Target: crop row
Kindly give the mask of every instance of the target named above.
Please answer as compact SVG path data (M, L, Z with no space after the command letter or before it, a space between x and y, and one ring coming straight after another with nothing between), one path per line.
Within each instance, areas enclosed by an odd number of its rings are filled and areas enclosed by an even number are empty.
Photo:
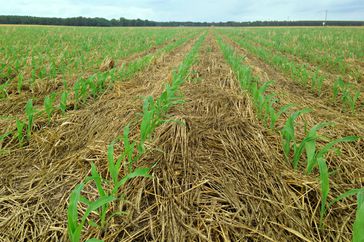
M130 78L135 75L138 71L145 69L156 57L169 52L181 45L195 36L195 34L187 36L169 44L156 52L141 57L119 68L115 68L105 72L100 72L90 76L91 77L78 79L72 87L68 87L65 83L64 90L60 93L54 92L45 97L42 106L36 108L33 103L33 99L29 99L24 108L24 115L15 118L14 123L16 126L15 131L11 126L0 137L0 142L6 139L8 140L4 146L4 148L11 144L16 138L18 144L23 145L29 141L36 118L41 119L45 116L47 117L48 123L50 123L52 116L58 113L65 114L65 112L71 109L77 109L84 104L90 99L94 99L101 93L113 87L115 81L122 81Z
M356 84L362 82L363 69L360 66L361 59L356 57L356 58L335 57L328 55L323 51L316 51L306 46L310 44L309 42L305 45L299 45L295 46L292 42L286 43L284 39L280 39L277 41L264 39L264 38L260 36L244 35L244 39L256 45L266 49L275 53L282 54L292 59L298 59L302 62L306 62L308 66L318 69L322 69L331 73L340 75L348 79L352 82ZM347 61L348 58L351 61Z
M83 76L85 73L94 72L99 69L105 60L120 60L135 53L141 52L166 43L183 35L190 33L190 31L160 30L153 32L150 30L138 30L126 32L123 30L119 30L112 34L102 35L103 33L94 34L96 32L89 33L87 29L81 29L79 33L75 34L73 30L69 30L64 33L58 31L58 29L45 31L42 29L30 30L26 28L25 32L30 34L30 36L23 36L24 33L15 32L12 34L19 39L10 44L9 42L13 37L8 40L4 39L0 40L4 45L3 49L0 51L0 55L4 61L0 67L0 99L12 94L17 95L23 92L35 93L39 84L41 87L44 82L52 83L56 80L64 81L77 79ZM34 43L34 39L38 41L32 45L27 42L23 42L22 37ZM76 36L68 36L74 34Z
M241 30L240 32L234 31L238 35L243 38L281 52L287 54L302 58L310 63L316 64L322 68L327 69L334 73L343 74L350 74L354 79L358 80L361 78L361 74L358 63L362 62L362 54L364 50L362 44L361 44L364 39L364 34L357 30L340 30L340 32L334 29L310 29L310 31L299 29L290 29L289 31L282 29L271 30L263 29L256 29L252 31L246 30Z
M138 177L152 177L149 175L150 167L138 167L137 163L146 152L145 143L150 138L157 127L164 123L169 109L173 106L183 102L179 93L179 89L188 75L189 71L195 60L199 49L205 37L204 33L196 42L179 67L177 72L174 72L171 84L166 84L165 89L159 97L154 100L151 96L145 98L141 115L142 117L139 128L140 132L140 136L139 140L130 141L129 136L130 128L128 124L124 129L123 137L116 139L113 143L108 146L108 167L109 179L103 178L97 170L96 165L92 162L91 169L91 176L75 187L71 194L68 210L68 231L71 242L76 242L80 241L82 231L87 222L91 226L97 227L102 230L112 216L112 203L123 202L125 198L121 190L128 180ZM98 197L91 201L80 194L88 182L93 182L97 189L98 193ZM122 142L123 152L117 157L115 157L114 150L114 145L118 142ZM85 206L83 215L79 220L78 204L81 203ZM91 213L97 214L97 220L88 219ZM87 241L100 241L94 238ZM118 213L125 214L125 210Z
M318 69L314 71L308 69L307 65L296 63L283 55L275 54L261 47L257 47L244 39L240 39L239 37L229 33L229 37L241 46L258 57L265 62L272 65L289 76L299 84L309 89L320 97L322 95L323 87L325 87L324 82L326 78ZM337 78L333 84L328 83L326 88L331 88L331 102L335 103L339 100L344 111L349 111L354 112L360 108L360 100L359 100L361 93L357 87L345 81L341 77Z
M327 202L330 189L329 171L326 162L326 157L329 152L334 149L335 145L342 142L354 142L360 138L353 136L345 137L333 140L329 140L324 146L318 146L319 142L326 141L318 132L321 129L334 125L333 123L325 122L317 124L307 131L305 130L305 136L300 141L296 135L296 121L299 116L310 111L309 109L299 110L293 113L289 113L290 108L295 105L291 104L283 106L279 106L279 100L274 93L266 94L266 90L269 85L273 85L273 82L260 83L258 78L254 77L249 66L243 64L244 58L235 53L234 48L223 42L222 37L218 35L217 39L225 57L240 82L241 88L249 93L254 104L258 117L266 127L280 134L282 143L282 151L287 161L292 163L293 168L297 170L299 166L299 162L303 159L306 165L306 169L305 174L310 175L317 168L319 172L319 177L321 186L321 196L320 223L321 229L324 225L324 219L328 209L334 204L342 199L353 195L357 195L357 207L356 218L353 227L353 241L358 242L364 238L364 230L362 230L364 223L364 188L358 189L352 189L340 195L335 199L329 202ZM280 129L276 124L277 120L282 117L285 113L288 117Z

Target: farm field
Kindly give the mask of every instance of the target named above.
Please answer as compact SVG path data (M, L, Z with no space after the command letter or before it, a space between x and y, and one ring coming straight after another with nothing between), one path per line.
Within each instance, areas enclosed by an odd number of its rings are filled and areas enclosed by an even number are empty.
M183 28L135 28L0 26L0 241L286 241L364 241L364 28Z

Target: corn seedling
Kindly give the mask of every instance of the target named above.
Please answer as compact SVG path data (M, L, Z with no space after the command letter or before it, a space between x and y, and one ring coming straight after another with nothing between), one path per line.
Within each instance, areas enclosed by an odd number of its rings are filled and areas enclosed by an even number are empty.
M294 150L294 154L292 162L295 170L297 169L299 160L304 150L306 150L307 162L307 167L309 167L314 161L314 157L316 149L316 141L319 137L317 133L318 130L326 126L331 125L333 124L331 123L323 122L325 123L320 123L314 126L307 134L300 144L295 146L293 150Z
M317 92L318 95L321 95L322 88L324 79L324 77L319 74L319 70L316 70L313 76L312 75L312 79L311 82L312 80L311 86L312 90Z
M326 203L330 188L329 185L329 175L328 168L326 162L327 161L323 158L320 158L316 160L319 168L320 179L321 195L321 199L320 218L320 224L322 227L324 215L326 210Z
M34 113L35 115L36 110L34 109L32 99L30 99L27 103L25 107L25 111L28 122L26 132L28 141L29 139L30 141L32 127L33 125Z
M17 90L20 95L23 85L23 83L24 77L22 73L21 72L18 76L17 86Z
M23 131L25 124L24 122L18 119L16 119L17 134L17 138L20 145L24 144L23 143L24 137Z
M304 109L295 112L289 116L280 132L281 132L282 138L283 151L285 156L287 160L289 160L290 150L291 152L291 147L295 147L293 148L296 149L296 141L294 123L295 125L295 120L302 114L310 112L310 109Z
M44 105L45 111L47 115L48 119L48 123L50 123L51 117L54 110L53 104L55 100L56 94L57 93L52 93L52 94L45 97L44 101Z
M307 168L307 173L310 174L317 163L318 159L324 159L324 156L330 151L331 151L336 144L344 142L353 142L358 140L359 138L356 136L349 136L337 139L336 139L332 141L327 144L321 149L317 151L316 150L315 146L310 146L310 154L307 155L310 157Z
M265 102L269 102L269 101L264 94L267 88L275 82L271 81L268 81L270 82L266 82L258 88L258 86L257 82L254 82L252 85L251 91L252 93L253 101L257 110L258 116L261 120L262 118L265 105Z
M68 231L69 237L71 242L79 242L81 239L81 233L89 215L93 212L95 212L101 207L115 200L115 198L111 196L103 196L92 202L87 199L81 195L81 191L86 184L82 183L77 185L75 189L72 191L68 207ZM79 222L78 208L77 207L79 202L84 203L87 207L86 211Z
M335 82L333 86L333 97L334 101L336 101L339 94L342 89L346 86L345 83L341 77L339 77Z
M69 92L66 91L62 92L60 102L60 106L59 106L62 113L64 115L65 112L67 108L67 101L68 93Z
M364 201L364 188L359 188L361 189L351 189L348 191L340 195L331 202L329 203L328 208L332 207L332 205L345 198L357 195L357 205L356 216L353 227L353 242L360 242L364 241L364 232L363 227L364 229L364 205L363 207ZM324 208L323 215L323 217L326 213L326 208Z
M354 136L350 136L338 139L332 141L327 144L314 155L313 160L310 166L306 171L310 174L315 165L318 165L320 174L320 180L322 197L321 202L320 217L321 225L326 211L326 203L329 192L329 174L327 166L325 157L328 152L337 144L343 142L350 142L357 141L359 137Z
M287 112L288 110L294 106L296 106L293 104L288 104L283 106L276 112L272 105L269 109L270 121L270 128L273 129L275 128L275 125L279 117L283 115L282 114ZM273 106L273 103L272 104Z
M353 242L363 242L364 240L364 191L360 191L357 195L357 207L356 216L353 227Z
M355 110L356 104L360 96L360 91L356 90L355 89L353 94L349 88L345 89L344 88L342 95L342 101L344 105L348 106L351 111L354 112Z
M8 96L8 93L7 88L9 84L8 80L7 82L6 82L2 84L0 84L0 98L4 98Z

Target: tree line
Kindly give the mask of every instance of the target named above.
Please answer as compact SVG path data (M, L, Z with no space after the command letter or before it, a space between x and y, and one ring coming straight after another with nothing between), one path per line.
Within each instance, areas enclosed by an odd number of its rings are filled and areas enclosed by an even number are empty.
M235 27L258 26L322 26L324 21L259 21L237 22L232 21L224 22L179 22L175 21L167 22L160 22L147 20L122 18L109 20L104 18L96 18L78 17L66 18L44 17L23 16L5 15L0 15L0 24L21 24L25 25L29 24L36 25L51 25L74 26L104 26L108 27L127 26L162 26L166 27L189 26L198 26L202 27L211 26L230 26ZM364 26L364 21L327 21L324 25L331 26Z

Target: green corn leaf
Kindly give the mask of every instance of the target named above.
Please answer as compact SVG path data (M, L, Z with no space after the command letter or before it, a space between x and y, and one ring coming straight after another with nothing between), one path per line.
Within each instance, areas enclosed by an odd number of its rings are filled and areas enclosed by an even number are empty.
M152 176L148 174L150 170L150 168L137 168L131 173L130 173L121 179L114 188L113 193L113 194L122 186L129 180L136 177L146 177L148 178Z
M67 102L68 92L66 91L64 91L61 96L60 105L60 109L62 112L62 114L64 114L67 108Z
M361 189L353 189L349 190L346 192L340 195L331 202L329 203L328 208L329 208L334 204L339 201L345 198L356 195L360 192L364 192L364 188L359 188Z
M89 239L85 242L103 242L105 241L94 238L90 238L92 239Z
M95 183L98 191L101 197L106 196L106 192L104 190L102 186L102 178L100 174L98 172L95 164L93 162L91 165L91 177L92 179Z
M321 158L317 160L318 162L319 170L320 174L321 194L322 194L321 199L320 219L320 224L322 227L324 216L326 213L326 203L330 188L329 187L329 175L328 168L326 164L326 160L325 160L322 158Z
M314 126L308 133L306 137L310 137L312 139L311 140L305 143L305 147L307 159L307 173L309 174L311 173L313 168L316 163L315 157L316 151L316 141L318 138L317 132L318 130L327 126L330 126L335 124L331 122L323 122Z
M353 142L358 140L360 138L356 136L348 136L346 137L340 138L332 141L323 147L318 153L316 157L317 160L323 158L332 148L335 145L342 142Z
M114 143L113 143L109 145L108 144L107 150L108 168L112 179L115 185L116 181L117 183L118 177L118 170L115 165L114 158Z
M356 216L353 227L353 242L363 242L364 240L364 191L360 191L357 196L358 198Z
M91 212L96 211L101 207L110 203L116 199L115 197L111 196L104 196L99 198L95 201L91 202L87 209L86 209L85 213L82 218L81 220L82 224L84 224L87 218L91 213Z
M313 137L309 136L303 139L299 146L294 148L294 156L292 162L294 170L297 170L298 166L298 163L300 158L302 154L304 149L306 148L307 151L307 147L306 146L308 143L315 142L316 138L317 137Z
M275 124L278 119L282 114L286 112L291 108L296 105L294 104L288 104L286 105L285 105L279 109L279 110L276 114L272 115L271 116L271 123L270 127L272 130L275 126Z
M77 205L80 199L81 193L80 195L82 188L83 190L84 185L82 182L80 185L79 183L71 193L67 212L68 218L68 231L70 239L73 242L77 242L81 239L80 238L81 229L78 222L78 212Z
M16 121L17 131L17 137L20 144L24 143L23 142L24 137L23 132L23 128L24 130L25 123L20 120L17 117Z
M25 107L25 110L28 121L27 132L27 139L30 140L31 132L33 124L33 116L34 118L35 108L34 110L32 99L30 99L27 103Z
M289 157L291 146L291 142L293 142L294 147L295 145L295 140L294 121L302 114L307 113L311 111L310 109L303 109L293 113L287 120L284 126L281 131L282 136L283 140L283 150L286 158L289 159Z

